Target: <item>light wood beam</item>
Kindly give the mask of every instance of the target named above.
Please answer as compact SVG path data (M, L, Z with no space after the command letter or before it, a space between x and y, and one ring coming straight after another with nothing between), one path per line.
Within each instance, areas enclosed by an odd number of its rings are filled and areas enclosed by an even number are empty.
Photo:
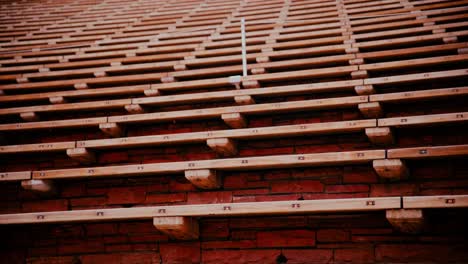
M203 189L216 189L221 187L221 180L220 176L216 170L204 169L202 170L186 170L185 173L185 177L193 184L197 187Z
M116 123L103 123L98 125L101 131L113 137L120 137L124 135L124 130L122 126Z
M96 157L94 153L85 148L70 148L72 149L67 149L67 151L66 152L69 157L79 162L84 164L88 164L96 162Z
M221 156L233 156L237 154L238 152L237 148L237 144L234 140L227 138L216 138L212 139L208 139L207 141L207 145Z
M386 217L390 224L396 229L402 232L407 233L417 233L421 232L424 226L425 220L423 210L419 209L394 209L386 211Z
M153 217L153 223L156 228L163 233L174 239L183 240L193 240L198 239L199 235L199 226L198 222L195 218L191 217L174 216L172 217Z
M380 177L391 180L400 180L409 176L409 171L406 165L403 160L397 159L383 159L381 160L374 160L373 163L373 167L376 172Z
M393 134L390 128L388 127L377 127L375 128L367 128L366 127L365 132L368 137L370 141L376 145L385 146L390 145L394 143L394 139Z

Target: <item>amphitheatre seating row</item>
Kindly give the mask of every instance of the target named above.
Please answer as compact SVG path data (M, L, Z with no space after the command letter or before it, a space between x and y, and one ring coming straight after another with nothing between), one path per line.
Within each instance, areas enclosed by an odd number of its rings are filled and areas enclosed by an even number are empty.
M140 220L147 219L152 220L156 229L174 239L186 240L199 239L199 228L198 219L202 217L211 217L216 216L220 217L264 215L313 214L328 213L360 212L385 211L387 220L394 228L404 232L417 233L424 227L425 221L423 210L435 209L468 208L468 195L445 195L443 196L414 196L392 197L377 197L338 199L264 202L236 203L201 204L191 205L157 206L126 208L101 209L43 212L0 215L0 225L87 222L121 220Z
M396 180L403 179L409 176L409 170L404 160L435 158L442 158L468 155L468 145L454 145L447 146L404 148L339 152L267 156L262 156L235 158L189 161L155 163L98 167L87 167L67 169L33 171L13 172L6 172L0 173L0 181L21 181L24 188L41 193L49 193L54 189L52 180L97 177L134 177L166 173L185 173L185 177L197 187L203 189L216 189L223 185L219 171L228 170L248 170L279 168L357 164L367 164L371 163L377 174L382 178ZM223 148L227 153L230 149L227 142L218 143L216 147ZM88 154L80 150L73 154L79 155Z
M217 98L225 99L232 96L266 94L274 95L287 88L275 87L262 91L249 90L207 93L165 97L133 98L135 99L98 101L69 104L64 103L56 105L41 106L21 107L0 109L0 115L18 114L30 112L40 113L45 112L86 110L91 106L95 109L123 107L130 104L142 104L156 102L165 102L164 99L181 98L172 101L187 102L189 98L208 98L211 100ZM468 60L468 55L454 55L452 56L446 56L436 57L429 59L417 59L392 62L386 62L363 65L359 66L359 70L373 71L376 70L394 70L399 68L414 67L425 65L428 66L440 63L461 62ZM347 66L349 67L333 68L322 70L295 71L293 76L288 76L287 78L304 76L312 77L316 74L322 77L330 74L335 75L335 70L341 70L339 74L345 75L353 71L358 70L357 66ZM269 81L286 78L280 74L267 74L244 78L244 83L266 79ZM54 99L61 98L61 102L66 102L66 98L76 96L77 93L72 91L59 93L63 95L54 94L55 96L49 95L48 99L55 102ZM301 88L314 87L312 88L323 86L326 92L325 85L341 84L340 83L322 83L311 85L303 85L287 86L293 88L291 93L296 92L295 87ZM163 85L158 89L158 85L146 85L141 88L147 90L154 90L156 94L165 90ZM356 87L364 82L356 80L341 83L348 85L354 84ZM283 67L289 62L277 62L276 65ZM367 79L363 81L368 84L373 82ZM11 100L15 97L22 97L20 96L10 96ZM322 91L316 88L312 91ZM311 89L304 89L304 91L310 91ZM227 95L221 97L222 93ZM291 74L288 72L283 75ZM210 97L211 93L215 96ZM165 100L169 103L171 101Z
M86 89L71 91L50 92L0 96L0 102L14 102L41 100L47 100L51 98L61 97L70 99L79 98L91 98L96 96L100 96L116 94L118 95L129 94L127 95L137 94L142 95L144 91L148 89L162 91L173 91L193 89L204 89L212 87L231 87L229 78L216 78L218 79L187 81L147 85L142 85L92 89ZM466 50L468 43L453 43L455 44L438 45L434 45L426 47L420 47L401 49L389 51L378 51L363 53L359 53L355 55L357 59L372 60L387 60L399 56L420 56L424 55L428 56L432 56L433 52L440 52L459 51ZM277 51L264 54L272 58L284 56L291 56L295 54L306 54L311 52L319 54L327 50L331 51L336 46L327 46L323 47L317 47L287 51ZM240 62L240 55L211 58L200 58L187 61L187 65L202 66L213 63L217 61L224 63L228 62L232 60ZM361 65L361 70L383 67L395 67L395 62L390 62L386 64L378 64L375 66ZM338 56L324 57L306 60L310 63L320 63L324 60L338 58L345 55ZM257 67L280 67L281 62L258 63ZM339 45L335 48L341 49L344 53L345 46ZM151 97L155 93L148 93ZM459 59L464 60L464 55ZM296 62L301 64L301 59ZM452 59L458 60L456 56ZM406 67L401 64L399 67ZM146 86L151 88L142 88Z
M285 111L300 111L316 109L323 109L339 107L341 108L354 107L361 103L368 102L368 96L353 96L351 97L331 98L327 99L309 100L299 101L302 103L294 102L290 102L272 103L222 107L201 109L197 110L185 110L166 112L153 113L129 115L93 118L66 120L49 121L9 124L4 124L0 125L0 131L29 130L51 128L61 128L77 126L81 124L84 126L97 126L101 123L117 123L122 124L165 121L170 121L180 119L215 118L220 117L224 114L230 114L235 113L242 114L258 114ZM230 124L233 127L241 127L246 125ZM228 124L231 122L227 121Z
M441 33L430 35L424 36L429 38L424 38L420 36L416 37L419 39L409 38L402 38L401 40L397 39L398 40L381 40L381 42L372 41L368 43L358 43L354 45L357 47L372 47L376 45L387 45L391 42L393 46L396 43L400 43L401 41L405 42L406 41L409 43L417 41L427 41L427 40L440 38L442 35L442 38L447 38L454 37L459 36L457 35L463 36L465 35L464 31L456 32L444 32L445 28L455 27L456 28L465 26L463 25L465 24L459 24L464 22L462 22L458 23L446 24L436 25L429 25L428 28L424 27L424 30L430 30L432 26L433 28L434 26L434 30L439 30ZM275 45L281 45L277 47L280 48L282 44L283 45L287 45L290 47L297 47L297 45L290 45L289 42L282 42L284 43L274 44ZM44 73L36 73L31 76L44 75L45 78L46 77L52 73L42 72ZM27 81L27 75L23 78L18 78L22 81ZM2 62L4 65L12 62L10 61L6 61ZM268 44L266 44L266 48L270 47L274 48L275 47ZM443 18L438 17L436 20L438 21L442 19ZM97 55L89 54L85 56L95 56ZM98 73L98 75L103 73L101 72L94 72L94 74ZM393 32L389 31L384 34L390 34ZM55 71L54 75L60 74L62 73L56 72ZM63 61L63 57L59 60ZM88 70L84 70L85 72L90 71ZM359 34L355 36L359 37ZM253 45L252 48L256 48ZM126 56L125 53L122 55ZM368 34L366 35L370 34L372 33L366 33ZM114 53L113 51L114 55L115 57L115 51ZM448 17L445 19L449 19ZM383 44L382 43L382 41L384 41ZM112 66L111 69L109 70L112 70ZM65 73L62 74L66 74L66 71ZM250 45L249 48L251 48ZM73 60L73 58L70 59ZM384 33L379 33L382 34Z
M464 112L457 113L426 115L360 120L332 122L266 127L223 130L174 134L145 136L115 138L113 139L103 139L79 141L57 142L17 145L8 145L0 146L0 154L43 152L64 151L75 148L84 148L89 151L102 149L115 148L127 148L145 146L153 146L169 144L200 143L216 139L244 140L261 138L278 137L288 137L306 135L340 133L345 133L361 131L365 131L370 140L374 142L378 138L382 137L382 135L374 135L373 132L377 129L392 127L425 126L431 126L439 124L464 123L468 120L468 113Z
M381 104L388 102L435 99L445 97L466 95L468 89L464 87L451 88L370 95L297 101L276 103L256 104L233 106L201 109L193 111L187 110L165 112L145 113L130 115L77 119L46 121L6 124L0 124L0 131L15 131L54 128L83 127L96 127L102 124L126 125L124 124L164 121L222 117L227 124L234 128L239 128L247 125L244 115L271 113L272 112L316 110L340 107L341 108L354 107L358 106L365 117L370 118L377 118L383 115ZM144 105L164 104L170 102L188 102L210 100L234 96L235 101L253 103L252 95L271 95L284 94L287 90L292 93L315 90L348 88L353 82L332 83L331 88L325 85L317 84L291 86L289 90L285 87L281 87L235 91L228 93L217 92L204 94L205 98L195 96L191 98L187 95L165 96L137 99L133 99L134 104L128 99L90 103L66 104L54 106L29 107L37 111L21 112L22 119L34 121L38 119L37 110L42 109L52 109L56 110L65 109L87 109L82 106L94 109L104 109L120 107L136 106L137 111L142 112ZM446 78L447 74L452 73L452 76L464 76L465 69L450 71L420 74L414 74L410 77L406 76L378 78L381 83L395 83L418 79ZM113 136L122 136L117 133L103 129L103 131Z

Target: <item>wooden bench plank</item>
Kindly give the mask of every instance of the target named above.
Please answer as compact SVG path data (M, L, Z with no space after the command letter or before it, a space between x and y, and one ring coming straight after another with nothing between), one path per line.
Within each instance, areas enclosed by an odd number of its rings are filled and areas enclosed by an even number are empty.
M366 128L375 126L375 118L368 120L345 121L307 124L283 126L266 127L256 128L236 129L186 133L162 135L146 136L109 139L88 140L84 141L77 141L77 147L92 148L96 149L117 147L134 147L192 142L203 142L208 139L217 138L229 138L242 140L269 137L278 137L282 136L287 137L293 136L308 135L327 133L332 133L353 132L362 130Z
M425 67L440 64L452 63L457 62L466 62L468 59L468 54L464 55L457 55L443 56L427 58L407 60L395 61L370 64L360 65L359 68L361 70L373 71L377 70L381 71L386 70L391 70L414 67L423 66Z
M19 113L32 112L38 113L51 112L73 111L77 111L81 110L83 111L96 110L101 110L118 108L122 108L126 105L131 104L131 99L119 99L117 100L95 101L90 102L74 103L61 104L53 105L45 105L37 106L21 107L0 109L0 115L19 114Z
M53 81L25 83L19 84L10 84L2 86L2 90L34 90L38 89L45 90L57 88L69 88L76 84L101 85L124 84L122 83L134 82L138 81L139 82L159 82L164 75L163 73L148 73L150 74L145 74L122 76L115 76L109 77L93 78L73 79Z
M352 97L331 98L325 99L285 102L266 104L247 105L230 107L209 108L193 110L187 110L168 112L153 113L121 116L115 116L109 117L108 122L119 123L127 123L150 122L180 119L211 118L218 117L226 113L257 114L261 114L273 112L277 113L287 111L301 111L317 109L326 109L332 107L351 107L368 101L368 96L354 96Z
M25 123L3 124L0 125L0 131L10 131L31 130L41 129L62 128L75 128L84 127L97 126L102 123L106 123L108 117L98 117L96 118L73 119L67 120L49 121L33 122Z
M468 145L453 145L449 146L424 147L407 148L395 149L391 149L387 150L387 157L396 159L400 158L405 159L414 159L425 158L440 157L461 156L468 155Z
M458 122L464 122L468 121L468 112L459 112L461 113L438 114L431 115L411 116L399 117L378 119L377 121L379 126L383 127L387 126L398 127L415 126L420 125L425 125L429 126L433 125Z
M465 77L468 73L468 69L460 69L458 70L440 71L434 72L420 73L403 75L383 77L365 79L363 84L371 85L386 84L409 83L419 81L424 81L440 79L446 79L456 77Z
M0 215L0 224L22 224L45 223L56 223L73 222L92 221L144 219L152 219L153 217L186 216L200 217L207 216L236 216L288 214L310 213L349 212L358 211L356 212L374 211L400 208L401 204L401 197L374 197L369 198L330 199L322 200L283 201L265 202L237 203L200 204L167 206L158 206L126 208L102 209L81 210L12 214L6 214Z
M138 94L142 95L144 91L151 88L151 85L146 85L122 86L119 87L96 89L75 90L58 92L53 92L33 93L29 94L9 95L0 96L0 102L32 101L39 100L48 99L53 97L76 98L90 98L102 96L108 96L129 95Z
M223 170L234 169L259 169L298 166L318 166L340 164L344 164L367 163L375 159L381 159L385 158L385 150L370 150L368 151L336 152L292 155L267 156L261 157L208 160L145 164L118 166L96 167L69 169L42 171L34 171L32 175L33 179L49 179L72 178L93 177L110 176L114 177L123 176L134 176L161 173L173 173L197 169L219 169Z
M132 102L134 104L162 105L174 103L185 103L209 101L214 101L222 99L233 98L237 96L247 95L252 96L269 96L288 95L301 93L314 92L339 91L352 90L356 86L364 84L362 80L351 80L347 81L327 82L321 83L317 83L294 85L270 87L259 89L248 89L227 91L213 92L196 93L176 95L163 96L140 98L134 98ZM153 89L161 89L161 85L152 85ZM179 84L183 84L187 82L182 82Z
M391 103L395 103L413 101L434 99L438 99L445 98L453 96L459 96L468 95L468 85L463 87L459 87L438 89L425 90L415 91L411 91L394 93L382 94L378 94L370 95L369 98L370 102Z
M0 175L0 182L3 181L14 181L27 180L31 179L32 172L30 171L22 171L18 172L1 172Z
M321 78L333 76L337 76L350 75L351 72L358 70L358 66L343 66L341 67L335 67L316 69L308 70L304 70L285 72L281 72L266 74L251 75L244 78L243 81L281 81L294 79L305 78L310 78L319 77Z
M436 52L440 52L454 50L461 48L467 47L467 43L452 43L454 44L434 45L428 45L421 47L415 47L400 49L385 50L381 51L367 52L361 52L355 55L357 58L372 59L377 59L394 58L397 56L407 56L411 55L413 56L418 55L425 54L429 57Z
M34 144L12 145L6 145L0 146L0 154L22 153L37 152L47 152L64 151L70 148L74 148L76 143L73 141L70 141L66 142L60 142L40 143Z
M449 208L464 207L468 207L468 195L441 195L437 196L403 196L403 208L411 209L414 208L424 209L429 208Z

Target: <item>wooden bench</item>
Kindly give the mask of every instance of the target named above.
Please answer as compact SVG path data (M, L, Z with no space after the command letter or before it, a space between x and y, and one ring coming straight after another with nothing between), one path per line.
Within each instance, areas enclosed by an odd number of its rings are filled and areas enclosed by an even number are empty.
M318 123L284 126L223 130L175 134L107 139L90 140L82 141L41 143L20 145L10 145L0 146L0 154L17 153L44 152L66 151L67 149L78 148L85 148L91 151L95 149L122 148L127 148L154 145L177 144L204 142L209 139L226 138L234 140L242 140L283 136L288 137L302 135L354 132L364 130L372 143L379 145L388 145L394 142L392 131L389 129L411 126L432 126L441 124L464 123L468 120L468 113L464 112L454 113L414 116L361 120Z
M21 115L24 113L32 113L37 114L44 113L70 111L80 111L99 110L103 110L121 108L121 109L128 105L132 105L132 99L116 99L118 100L95 101L90 102L74 103L66 103L50 105L33 106L12 108L0 109L0 116L5 115L19 114Z
M316 200L233 203L202 204L163 206L152 206L128 208L96 209L8 214L0 215L0 225L27 224L64 223L147 219L153 221L155 228L175 239L186 240L198 239L200 231L197 219L198 217L272 215L307 214L332 213L386 211L387 220L395 228L405 232L418 232L424 224L423 210L435 208L461 208L468 207L468 195L447 195L443 196L430 196L380 197L358 198Z
M396 46L401 45L409 45L425 43L431 44L431 41L436 41L440 40L447 39L447 43L451 43L448 42L449 38L460 37L468 35L468 31L450 31L450 32L434 34L433 35L432 31L430 35L428 35L405 37L390 39L378 40L356 43L355 47L363 51L370 48L374 49L378 48L383 49L390 49Z
M0 124L0 131L12 131L57 128L78 127L85 127L96 126L107 123L126 125L124 124L151 122L157 121L180 120L221 117L227 124L234 128L241 128L227 120L229 115L234 114L240 116L234 119L244 119L243 115L258 114L262 114L274 112L297 111L302 111L318 109L327 109L335 107L345 108L355 106L368 101L368 96L353 96L351 97L346 97L300 101L262 104L235 106L227 107L209 108L194 110L186 110L132 115L116 116L97 118L74 119L53 121L47 121L23 123L5 124ZM107 130L102 130L106 133L116 136L114 133Z
M417 59L406 60L386 62L376 63L371 64L359 65L359 70L363 70L371 72L374 71L392 71L396 70L409 68L424 67L435 66L439 64L460 63L465 63L468 59L468 53L463 55L455 55L434 57Z
M24 131L44 129L61 128L69 128L92 127L96 127L102 124L107 122L108 117L99 117L95 118L74 119L66 120L49 121L33 122L26 123L4 124L0 124L0 131Z
M104 77L96 78L87 78L79 79L61 80L41 82L36 83L34 82L30 83L12 84L4 85L1 89L5 91L14 90L40 90L59 89L57 88L66 89L86 89L90 86L95 85L116 85L125 83L138 82L159 82L164 75L163 73L152 73L148 74L133 75L123 76Z
M257 157L205 160L182 162L175 162L116 166L96 167L42 171L33 171L33 179L43 180L73 178L94 177L102 177L109 176L113 177L126 176L133 176L164 173L173 173L196 170L218 170L259 169L296 166L320 166L338 164L359 164L371 162L375 159L385 159L385 150L371 150L367 151L338 152L309 154L287 155ZM197 186L203 182L194 180L193 183Z
M459 69L455 70L441 71L421 73L410 74L391 76L384 77L370 78L364 80L364 85L370 85L374 86L385 85L391 85L404 84L416 82L425 82L429 81L442 80L452 78L461 78L465 77L468 72L468 69ZM381 95L386 97L386 94ZM374 101L377 97L374 97Z
M409 148L388 149L386 152L386 159L378 160L373 161L373 166L375 170L380 177L394 180L398 180L409 176L409 170L404 160L411 159L443 158L457 156L464 156L468 155L468 145L453 145L451 146L423 147Z
M444 195L440 196L406 196L402 197L402 209L392 209L386 211L386 218L395 228L403 232L410 233L418 233L422 231L425 225L426 219L424 212L424 210L438 208L436 209L449 208L463 208L468 207L468 195Z
M367 96L354 96L352 97L345 97L324 99L297 101L276 103L264 104L244 105L240 106L211 108L192 110L187 110L168 112L154 113L120 116L113 116L108 118L108 123L126 124L164 121L178 119L213 118L221 117L226 121L226 118L223 118L223 114L227 115L234 114L240 115L239 119L243 115L249 115L271 113L271 112L278 113L288 111L302 111L318 109L327 109L335 107L343 108L356 106L360 104L368 101ZM241 127L232 126L230 122L225 122L233 128L239 128Z
M90 89L78 90L55 92L49 92L28 94L10 95L6 95L0 96L0 103L5 102L24 102L31 101L48 100L52 103L64 103L68 99L92 98L97 97L105 96L134 95L143 95L145 90L150 90L152 86L148 84L146 85L120 86L119 87L100 89Z
M60 223L99 221L105 221L146 219L153 220L156 228L160 231L176 239L188 240L199 238L199 228L196 217L231 216L270 215L287 214L302 214L321 213L381 211L401 208L401 197L379 197L377 198L363 198L316 200L290 201L235 203L203 204L168 206L153 206L129 208L99 209L67 211L44 212L0 215L0 224L4 225L19 224Z

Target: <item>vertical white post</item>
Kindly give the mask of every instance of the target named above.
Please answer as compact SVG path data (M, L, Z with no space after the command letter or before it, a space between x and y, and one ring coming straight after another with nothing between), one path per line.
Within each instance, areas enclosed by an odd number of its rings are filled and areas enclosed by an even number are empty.
M242 58L243 72L243 76L247 76L247 66L246 47L246 42L245 23L245 18L241 18L241 34L242 52Z

